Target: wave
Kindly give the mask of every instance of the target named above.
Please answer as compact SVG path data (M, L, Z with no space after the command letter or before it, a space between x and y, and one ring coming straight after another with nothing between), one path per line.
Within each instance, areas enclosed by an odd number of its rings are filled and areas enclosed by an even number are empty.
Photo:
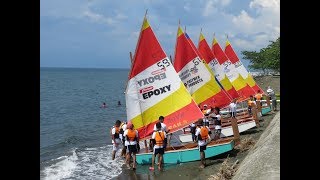
M126 161L120 157L120 151L117 152L115 161L111 159L112 151L112 145L106 145L108 146L93 148L78 148L72 149L72 155L68 156L62 156L52 160L45 167L40 170L40 179L47 180L52 180L68 178L77 179L111 179L119 175L122 171L122 166Z

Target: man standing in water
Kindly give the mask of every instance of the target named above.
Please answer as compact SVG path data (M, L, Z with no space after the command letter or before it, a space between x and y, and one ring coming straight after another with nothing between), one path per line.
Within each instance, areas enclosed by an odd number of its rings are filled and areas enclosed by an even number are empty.
M116 159L115 158L115 155L119 148L120 150L122 143L120 137L120 128L121 130L120 126L121 122L120 120L116 120L115 124L112 128L111 131L111 135L113 147L112 156L112 160Z
M206 150L207 141L209 140L209 129L208 127L203 125L203 120L201 117L197 122L198 129L197 127L195 135L197 136L198 143L198 147L200 152L200 157L201 163L200 168L204 168L206 166L205 159L205 154L204 150Z
M133 158L133 170L137 169L136 168L136 154L138 150L137 149L137 144L139 141L138 131L133 129L133 124L130 122L127 123L127 128L124 133L124 137L126 138L125 145L126 147L127 145L126 161L127 167L130 168L131 154Z
M158 170L160 171L162 170L163 156L165 149L165 145L167 140L166 136L166 132L162 130L162 127L160 122L156 123L156 131L154 132L153 133L151 138L150 141L153 145L152 165L153 166L149 167L149 170L154 170L155 158L157 155L158 157Z

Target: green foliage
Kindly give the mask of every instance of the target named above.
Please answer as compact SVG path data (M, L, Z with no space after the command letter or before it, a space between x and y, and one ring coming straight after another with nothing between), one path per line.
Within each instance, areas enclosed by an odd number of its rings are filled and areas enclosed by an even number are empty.
M271 70L275 72L280 72L280 37L275 41L270 41L271 43L266 48L262 48L259 52L253 51L243 51L240 53L244 56L243 59L249 59L251 64L248 67L252 69L261 70L265 73L266 73Z

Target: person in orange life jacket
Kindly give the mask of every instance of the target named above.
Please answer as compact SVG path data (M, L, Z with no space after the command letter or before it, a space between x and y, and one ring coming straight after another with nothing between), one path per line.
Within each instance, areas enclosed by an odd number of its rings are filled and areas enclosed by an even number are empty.
M236 99L233 99L231 103L230 102L229 107L230 117L234 117L235 119L237 112L237 108Z
M124 137L126 138L125 142L125 146L127 146L126 157L126 163L129 168L130 166L130 164L131 154L133 158L133 170L137 169L136 168L136 154L138 150L137 149L137 143L139 143L139 138L138 131L133 129L133 124L130 122L127 123L127 128L124 133Z
M197 127L195 135L197 136L198 143L198 147L200 152L200 159L201 161L200 168L204 168L206 164L205 161L205 154L204 150L206 150L206 146L210 139L209 135L209 131L210 131L208 127L201 125L203 124L203 120L201 117L197 122L198 129Z
M115 124L112 128L111 131L111 135L113 146L112 156L112 160L116 159L115 158L115 155L118 150L118 149L122 148L120 147L122 144L122 139L121 141L122 137L122 129L120 127L121 122L120 120L116 120Z
M158 119L161 124L161 130L165 132L166 132L166 134L171 130L168 130L165 123L164 122L164 116L159 116L159 118ZM151 142L149 142L149 146L152 152L152 150L153 150ZM157 130L156 123L154 126L154 132L158 131ZM165 147L166 149L166 145L165 143Z
M121 152L121 156L125 158L126 158L126 151L127 147L125 145L125 136L123 136L122 139L122 143L123 147ZM127 129L127 123L126 122L122 122L120 126L120 128L121 128L123 132Z
M210 116L214 121L215 128L214 133L214 138L212 139L216 140L220 138L221 132L221 120L220 109L219 107L215 107L213 110L214 114L213 112Z
M254 98L257 104L259 102L262 107L262 101L261 101L263 98L262 94L260 90L258 90L256 96L255 94Z
M254 99L252 95L250 95L250 99L248 101L248 111L251 116L252 114L252 105L256 103L255 102Z
M158 158L158 170L161 171L162 169L163 159L163 155L165 151L165 146L167 139L166 132L162 130L161 122L157 122L159 123L156 123L156 128L157 128L156 132L153 132L152 136L150 140L150 141L153 145L152 166L148 168L151 170L154 170L155 158L156 155Z

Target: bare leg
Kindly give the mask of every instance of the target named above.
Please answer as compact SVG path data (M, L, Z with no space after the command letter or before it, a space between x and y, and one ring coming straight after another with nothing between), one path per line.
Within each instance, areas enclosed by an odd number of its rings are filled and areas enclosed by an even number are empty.
M115 158L116 151L112 151L112 160L116 159Z
M154 152L152 155L152 163L151 167L154 168L155 158Z
M158 164L159 162L158 168L160 172L162 170L162 166L163 156L164 155L160 154L158 155L159 159Z
M133 170L137 169L136 168L136 154L137 153L133 152Z
M201 163L200 167L203 168L205 167L205 152L203 151L204 152L200 152L200 157Z
M128 168L130 168L130 163L131 155L132 154L128 153L126 155L126 163Z

